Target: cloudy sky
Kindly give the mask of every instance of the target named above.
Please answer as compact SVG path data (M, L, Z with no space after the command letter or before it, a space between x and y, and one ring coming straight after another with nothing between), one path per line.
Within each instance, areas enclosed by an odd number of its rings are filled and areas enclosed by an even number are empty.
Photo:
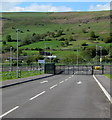
M106 10L110 10L110 4L109 0L54 0L56 1L48 0L19 0L19 3L18 0L4 0L1 2L2 8L1 6L0 12L61 12L78 11L97 11Z

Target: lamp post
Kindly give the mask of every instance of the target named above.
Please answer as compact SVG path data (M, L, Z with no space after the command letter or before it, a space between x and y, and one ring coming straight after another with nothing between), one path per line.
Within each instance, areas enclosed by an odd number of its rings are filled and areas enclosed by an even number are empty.
M18 35L19 29L16 29L16 33L17 41L17 72L16 70L17 74L17 79L19 76L18 71L19 73L18 69L19 71L18 59Z
M50 64L51 62L51 58L52 60L51 53L51 45L50 48Z
M79 45L77 48L77 65L79 64L79 60L78 51L79 53L78 49Z
M97 64L97 44L96 46L96 66Z
M10 71L12 71L12 47L10 47Z
M100 66L102 63L102 46L98 46L100 47Z

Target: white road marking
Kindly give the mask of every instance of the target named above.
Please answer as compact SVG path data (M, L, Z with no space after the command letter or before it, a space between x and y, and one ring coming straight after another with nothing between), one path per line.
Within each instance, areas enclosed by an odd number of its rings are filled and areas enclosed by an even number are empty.
M111 103L112 105L112 97L111 96L102 85L97 79L94 74L93 77L100 87L108 99Z
M70 76L69 78L71 78Z
M18 106L15 107L2 115L0 117L1 118L5 116L18 108L20 107Z
M64 82L65 81L61 81L60 84Z
M72 77L74 76L73 74Z
M68 79L65 79L66 82Z
M31 98L29 99L31 100L36 99L34 98L38 97L46 92L47 91L44 91Z
M39 82L42 84L47 82L49 81L41 81L43 82Z
M56 84L51 87L49 88L52 89L58 85Z
M82 84L82 82L80 81L78 81L77 84Z

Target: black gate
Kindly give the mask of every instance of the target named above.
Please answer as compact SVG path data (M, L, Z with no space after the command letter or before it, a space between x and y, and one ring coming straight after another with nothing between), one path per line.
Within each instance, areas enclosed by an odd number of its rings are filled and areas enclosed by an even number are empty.
M104 74L104 66L103 65L99 66L85 65L59 65L55 66L55 74L63 74L67 75L70 74L81 75L85 75L100 74Z
M44 69L44 73L47 74L55 74L55 64L53 63L47 63L46 65L45 63Z

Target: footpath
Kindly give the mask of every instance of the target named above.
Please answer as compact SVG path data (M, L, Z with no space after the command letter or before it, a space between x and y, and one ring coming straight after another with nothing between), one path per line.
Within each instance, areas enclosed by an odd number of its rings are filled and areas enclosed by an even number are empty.
M25 78L21 78L10 80L6 80L1 82L0 87L1 88L3 88L11 86L20 84L33 81L37 80L42 79L53 76L52 74L43 74L41 75L33 76Z
M95 76L102 85L107 91L110 95L111 94L110 91L111 93L110 88L110 83L111 85L110 79L103 75L95 75Z

